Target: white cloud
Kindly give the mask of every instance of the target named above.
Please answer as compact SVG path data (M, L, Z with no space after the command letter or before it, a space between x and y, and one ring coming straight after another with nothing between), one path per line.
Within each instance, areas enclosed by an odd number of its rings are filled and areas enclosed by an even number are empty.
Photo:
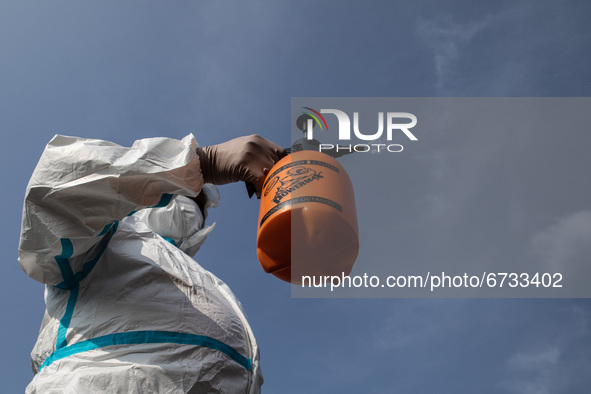
M545 336L531 339L532 343L517 348L515 353L508 357L505 365L508 378L500 380L500 386L512 393L527 394L545 394L571 392L573 388L577 386L577 380L587 374L589 366L589 355L587 351L580 352L581 345L586 346L589 342L589 326L590 316L588 310L574 303L566 308L550 309L546 312L562 319L557 319Z
M528 394L543 394L560 393L564 391L568 384L568 373L563 366L561 355L564 350L564 344L557 345L553 344L544 349L526 352L520 351L509 358L506 364L508 371L512 378L501 383L501 385L511 393Z
M534 370L549 367L556 365L559 360L561 352L555 345L544 350L529 353L519 352L515 354L509 359L507 363L510 368L516 370Z
M388 311L388 315L381 326L374 331L374 346L379 349L397 350L435 343L457 329L458 325L458 318L463 312L467 305L467 301L463 299L451 300L422 300L418 299L397 303L395 307Z
M455 24L449 16L441 16L431 20L419 18L417 22L417 27L419 34L425 43L432 48L434 54L434 58L437 76L437 84L439 88L443 87L451 71L460 57L460 50L474 38L474 36L489 25L491 19L487 17L480 21L464 24Z
M563 269L568 266L572 268L573 264L582 263L587 266L590 260L586 259L581 255L588 251L591 244L591 210L585 210L561 218L557 223L549 226L532 237L531 244L533 253L541 258L546 267L551 267L555 269Z

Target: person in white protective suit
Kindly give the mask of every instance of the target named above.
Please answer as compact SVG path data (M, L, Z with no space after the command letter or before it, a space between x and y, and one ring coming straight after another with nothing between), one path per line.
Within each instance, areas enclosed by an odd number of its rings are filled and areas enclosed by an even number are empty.
M28 276L45 284L46 311L37 341L31 355L34 378L25 390L29 393L258 393L263 381L259 365L258 347L239 302L224 283L191 258L214 227L203 225L208 209L216 206L219 198L215 185L241 180L255 184L258 194L266 171L286 153L283 149L261 137L254 135L199 149L192 134L180 141L168 138L153 138L136 141L130 149L106 141L56 136L47 145L27 187L19 249L19 263Z

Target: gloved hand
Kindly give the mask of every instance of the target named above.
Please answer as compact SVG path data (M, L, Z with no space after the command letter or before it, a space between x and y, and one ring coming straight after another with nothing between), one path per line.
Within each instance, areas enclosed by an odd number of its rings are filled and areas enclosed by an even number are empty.
M255 134L249 136L239 137L220 144L198 148L197 152L200 159L200 164L205 183L221 185L233 182L242 181L255 185L257 197L261 198L260 193L265 176L275 163L287 154L283 148Z

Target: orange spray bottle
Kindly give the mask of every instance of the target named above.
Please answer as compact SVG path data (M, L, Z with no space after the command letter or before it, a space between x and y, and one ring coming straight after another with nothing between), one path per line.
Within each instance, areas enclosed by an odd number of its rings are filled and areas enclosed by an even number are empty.
M353 186L349 177L345 170L333 157L318 151L319 141L303 138L293 144L290 154L282 159L269 171L262 188L257 237L257 255L264 271L288 282L301 284L303 277L317 278L315 284L322 278L334 275L338 276L349 275L358 254L359 247L357 219ZM315 125L313 119L303 114L297 121L298 127L305 133Z

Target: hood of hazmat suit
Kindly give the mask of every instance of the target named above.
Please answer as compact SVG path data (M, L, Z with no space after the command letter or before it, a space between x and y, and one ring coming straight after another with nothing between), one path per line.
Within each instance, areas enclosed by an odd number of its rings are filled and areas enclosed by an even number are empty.
M46 310L38 338L31 355L34 378L26 389L26 393L216 393L259 393L262 382L257 345L239 301L222 281L201 267L192 257L214 227L204 225L208 209L216 206L219 198L215 185L203 185L193 134L180 141L167 138L152 138L136 141L130 149L107 141L60 136L55 136L46 147L28 185L25 198L18 261L27 275L45 285ZM203 212L194 199L199 193L206 196Z

